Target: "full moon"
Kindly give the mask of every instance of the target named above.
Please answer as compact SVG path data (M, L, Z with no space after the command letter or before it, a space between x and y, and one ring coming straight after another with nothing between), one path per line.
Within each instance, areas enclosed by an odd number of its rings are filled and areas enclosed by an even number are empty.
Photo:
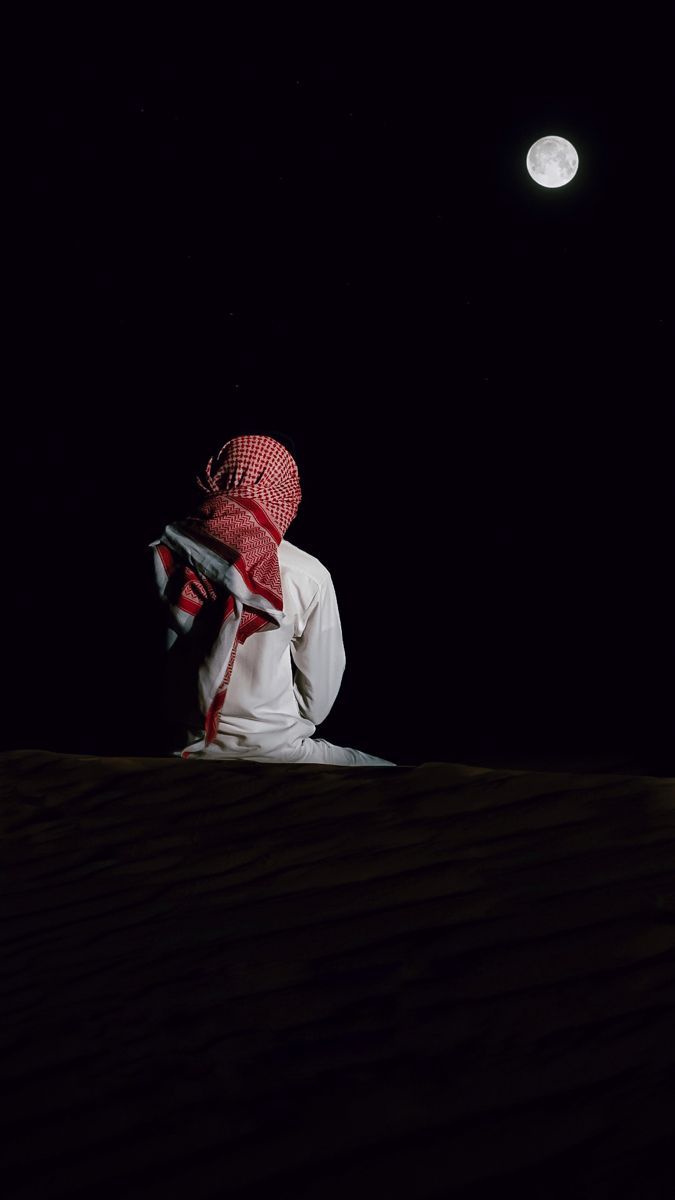
M578 167L578 155L573 145L565 138L555 135L548 135L538 139L529 149L526 160L527 168L530 175L541 186L549 188L558 188L568 183L576 174Z

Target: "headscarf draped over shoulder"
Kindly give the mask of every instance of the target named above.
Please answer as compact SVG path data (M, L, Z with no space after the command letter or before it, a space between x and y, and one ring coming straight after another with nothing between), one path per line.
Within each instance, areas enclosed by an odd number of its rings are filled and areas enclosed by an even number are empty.
M197 702L204 729L204 746L215 740L220 712L225 700L239 645L255 632L280 625L283 615L283 597L277 548L297 512L302 496L297 465L289 451L273 437L243 434L226 442L216 456L212 456L196 481L205 497L190 517L166 526L160 538L151 544L156 581L162 600L170 611L166 645L170 655L179 641L192 640L197 666ZM204 627L208 630L206 645L203 639Z

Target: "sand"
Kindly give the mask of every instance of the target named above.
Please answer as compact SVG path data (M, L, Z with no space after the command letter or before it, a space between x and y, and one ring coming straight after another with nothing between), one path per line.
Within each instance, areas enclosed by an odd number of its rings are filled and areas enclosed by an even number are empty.
M283 1197L538 1197L661 1197L675 1190L669 1143L675 1132L675 778L600 770L533 770L448 762L386 769L191 762L168 758L104 758L28 749L0 754L3 964L1 1042L6 1116L2 1174L14 1173L14 1198Z

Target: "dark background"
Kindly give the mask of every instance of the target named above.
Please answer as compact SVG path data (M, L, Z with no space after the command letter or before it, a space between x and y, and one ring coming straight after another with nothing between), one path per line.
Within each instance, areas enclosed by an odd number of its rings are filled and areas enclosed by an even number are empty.
M8 326L15 364L9 389L6 662L4 748L29 746L87 753L152 753L160 733L156 693L162 642L149 576L148 544L193 505L195 473L235 430L278 430L294 438L304 499L287 538L323 560L336 585L348 658L342 692L318 735L402 762L458 759L525 751L605 751L675 762L673 546L673 96L667 32L647 10L632 24L552 14L547 25L490 13L436 27L411 11L398 29L258 37L200 27L141 37L125 31L39 30L15 64L19 164L11 180L18 211L10 233L17 266ZM581 158L577 178L556 192L536 186L524 169L527 148L547 132L569 137Z

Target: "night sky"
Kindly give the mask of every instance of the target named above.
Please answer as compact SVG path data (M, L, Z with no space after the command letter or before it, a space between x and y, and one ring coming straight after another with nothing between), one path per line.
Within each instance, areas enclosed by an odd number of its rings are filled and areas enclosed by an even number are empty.
M206 26L162 42L124 40L115 51L103 36L39 43L22 64L23 91L16 103L21 162L13 178L19 214L11 236L19 265L9 320L11 350L19 365L10 388L9 606L2 748L26 746L85 753L152 753L157 734L154 685L160 655L146 545L194 505L194 475L234 432L280 431L295 441L304 499L287 538L324 561L335 581L348 657L343 689L319 736L401 762L459 760L523 750L593 750L675 757L673 538L673 88L666 30L646 17L610 29L496 26L487 19L437 30L410 11L407 24L381 40L321 37L273 45L213 36ZM551 132L569 138L580 156L576 179L558 191L541 188L527 174L524 158L532 141Z

